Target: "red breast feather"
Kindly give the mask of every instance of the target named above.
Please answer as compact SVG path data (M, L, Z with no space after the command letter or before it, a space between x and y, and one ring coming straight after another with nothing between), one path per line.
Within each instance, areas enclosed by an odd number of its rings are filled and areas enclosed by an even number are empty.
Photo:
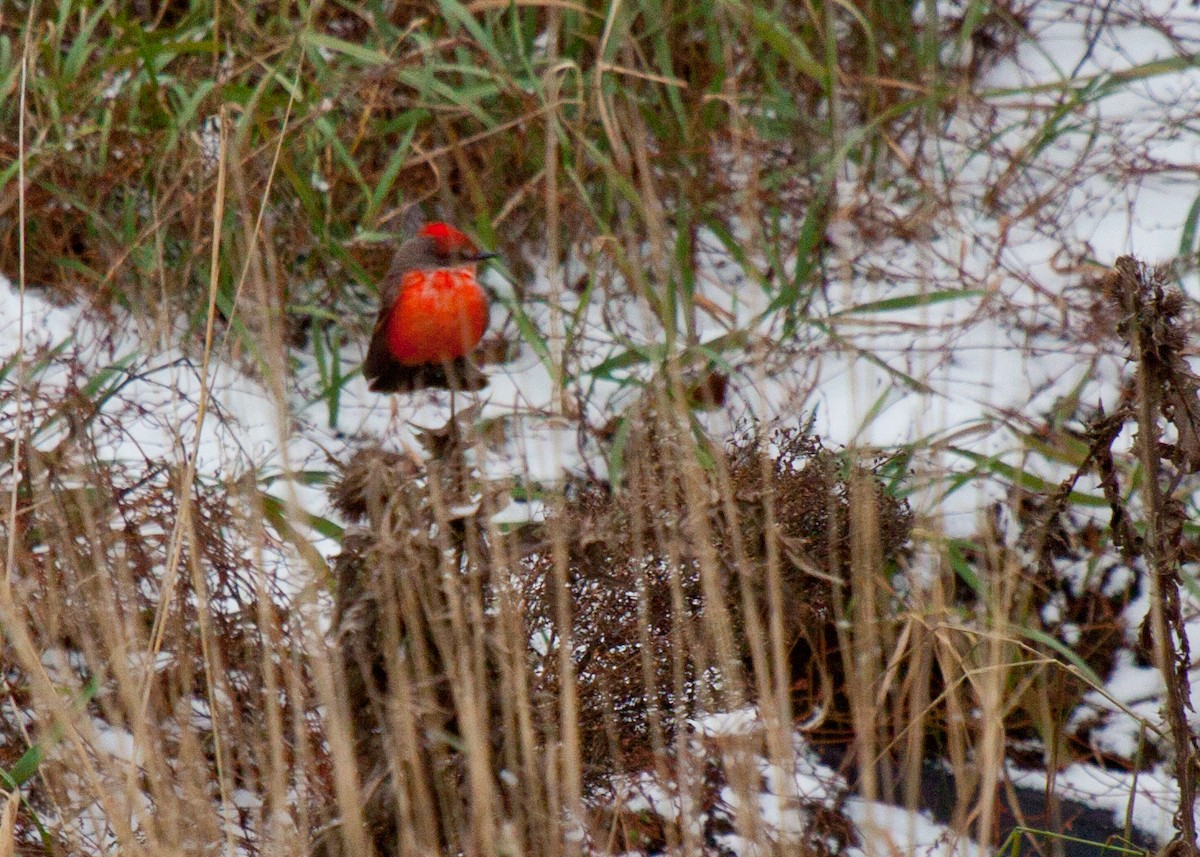
M404 274L397 299L389 317L386 332L388 349L395 360L404 365L411 366L429 363L441 364L466 355L478 344L488 324L488 302L486 294L476 281L473 267L464 268L408 271Z

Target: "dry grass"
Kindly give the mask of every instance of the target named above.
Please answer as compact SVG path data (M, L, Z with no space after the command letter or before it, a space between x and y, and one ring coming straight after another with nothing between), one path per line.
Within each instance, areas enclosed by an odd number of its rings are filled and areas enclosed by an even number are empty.
M894 564L907 548L909 515L905 504L885 494L874 477L795 430L778 433L768 453L765 438L741 436L727 449L713 448L714 468L698 467L693 439L666 420L648 416L631 439L627 478L620 488L584 483L571 487L545 521L508 538L488 524L495 502L467 462L464 438L435 437L428 471L381 451L364 451L352 462L336 490L342 510L363 522L364 531L348 537L339 561L333 637L338 640L360 778L370 796L363 809L378 852L388 854L399 840L409 852L487 853L490 840L515 853L558 853L572 825L583 825L589 847L620 853L650 844L699 846L713 837L657 815L652 837L641 824L630 830L623 800L613 801L613 784L640 770L656 776L684 802L697 801L715 824L728 810L725 786L749 802L761 787L751 767L737 783L725 780L736 773L703 763L688 737L699 718L756 704L767 732L742 738L741 754L790 755L792 694L798 677L824 672L827 684L846 685L836 653L832 588L849 585L851 478L874 486L869 517L880 525L879 570ZM738 832L762 840L761 821L741 816ZM817 852L829 846L812 830L804 838ZM353 848L324 843L322 853L354 853ZM575 795L557 790L573 781L581 791ZM562 709L572 706L570 729Z
M360 338L371 297L346 282L371 282L386 255L367 241L432 215L457 220L506 253L515 287L496 357L522 348L544 364L555 389L541 421L575 427L595 472L546 486L489 479L480 464L497 444L467 413L406 455L370 446L342 463L329 491L346 533L268 494L262 473L201 474L182 426L177 459L114 460L110 449L140 405L121 394L134 367L89 375L69 353L27 348L0 368L7 564L0 592L0 780L23 801L0 846L21 854L556 855L609 854L838 854L883 836L849 820L849 791L915 807L931 760L953 774L953 831L993 844L1010 825L1005 763L1035 762L1051 774L1077 758L1134 771L1169 758L1185 798L1194 791L1195 740L1187 728L1186 564L1200 553L1187 512L1200 439L1183 300L1132 262L1063 296L1026 282L1033 309L997 298L990 276L949 264L953 282L932 282L870 254L924 242L953 222L963 189L930 152L960 146L988 160L984 209L1046 235L1072 215L1066 189L1109 169L1127 177L1151 167L1120 146L1052 171L1040 157L1092 104L1139 75L1048 91L981 92L978 77L1031 40L1032 3L972 4L925 26L914 3L404 3L369 13L347 5L132 3L127 10L80 0L0 12L0 116L0 150L25 171L0 170L0 269L198 353L238 363L268 382L283 449L291 430L291 348L324 355L319 393L336 423L342 343ZM742 401L823 349L844 349L914 394L924 385L845 333L865 316L985 295L979 309L1040 350L1048 327L1080 360L1126 354L1135 366L1117 411L1076 399L1054 415L1005 415L1037 461L1070 465L1062 485L994 458L953 474L941 465L948 441L894 451L827 447L802 419L803 393L727 438L698 413ZM1104 715L1076 718L1087 692L1103 687L1122 648L1159 667L1168 689L1166 726L1148 720L1136 759L1096 750ZM970 539L950 539L910 495L969 482L1009 488ZM822 796L796 791L816 752L850 783ZM888 304L833 292L866 270L900 290ZM1030 99L1019 125L1036 142L1017 147L996 132L1003 101ZM1188 48L1161 20L1086 7L1097 30L1136 21ZM545 517L519 527L494 521L515 494L540 501ZM715 243L739 285L710 289L699 276ZM342 539L330 568L304 530L314 522ZM1155 607L1139 636L1122 610L1147 587ZM525 247L550 260L535 291ZM759 804L766 792L794 823L774 824ZM1193 820L1182 811L1177 850L1193 848ZM1050 794L1041 824L1061 831L1062 811ZM1116 443L1125 425L1138 432L1133 456ZM1075 489L1093 472L1103 498ZM712 719L742 715L742 726L716 730Z

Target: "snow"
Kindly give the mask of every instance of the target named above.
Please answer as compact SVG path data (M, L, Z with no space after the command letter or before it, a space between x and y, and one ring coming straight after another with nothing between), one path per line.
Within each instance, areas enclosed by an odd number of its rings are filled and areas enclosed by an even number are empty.
M985 848L967 838L953 835L945 826L935 823L924 813L911 813L899 807L873 802L852 799L847 802L848 813L861 832L863 844L849 852L856 857L891 857L900 853L914 857L992 857L994 849Z
M1178 804L1178 788L1173 779L1161 766L1149 771L1133 773L1109 770L1091 764L1073 764L1056 773L1055 791L1061 796L1094 807L1111 810L1113 825L1123 829L1127 816L1137 829L1161 842L1170 840L1173 830L1172 818ZM1008 774L1015 785L1045 792L1046 784L1046 771L1024 771L1010 767Z

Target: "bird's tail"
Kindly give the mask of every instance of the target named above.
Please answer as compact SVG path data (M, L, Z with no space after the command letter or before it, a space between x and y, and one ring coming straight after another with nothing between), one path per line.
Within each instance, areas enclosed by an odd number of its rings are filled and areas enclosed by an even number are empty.
M477 391L487 386L487 378L474 364L464 357L436 364L404 365L390 359L372 361L370 352L363 369L370 391L381 393L399 393L431 388L461 391Z

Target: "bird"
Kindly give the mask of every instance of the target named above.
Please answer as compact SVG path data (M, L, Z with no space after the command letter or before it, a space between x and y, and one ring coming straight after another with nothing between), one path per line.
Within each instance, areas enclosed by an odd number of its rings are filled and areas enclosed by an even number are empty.
M444 389L454 391L477 391L487 386L487 378L469 358L483 336L489 321L489 296L477 279L477 264L498 255L479 251L470 238L458 229L444 222L428 223L398 248L380 288L380 306L362 370L370 391L382 393L411 392L424 389Z

